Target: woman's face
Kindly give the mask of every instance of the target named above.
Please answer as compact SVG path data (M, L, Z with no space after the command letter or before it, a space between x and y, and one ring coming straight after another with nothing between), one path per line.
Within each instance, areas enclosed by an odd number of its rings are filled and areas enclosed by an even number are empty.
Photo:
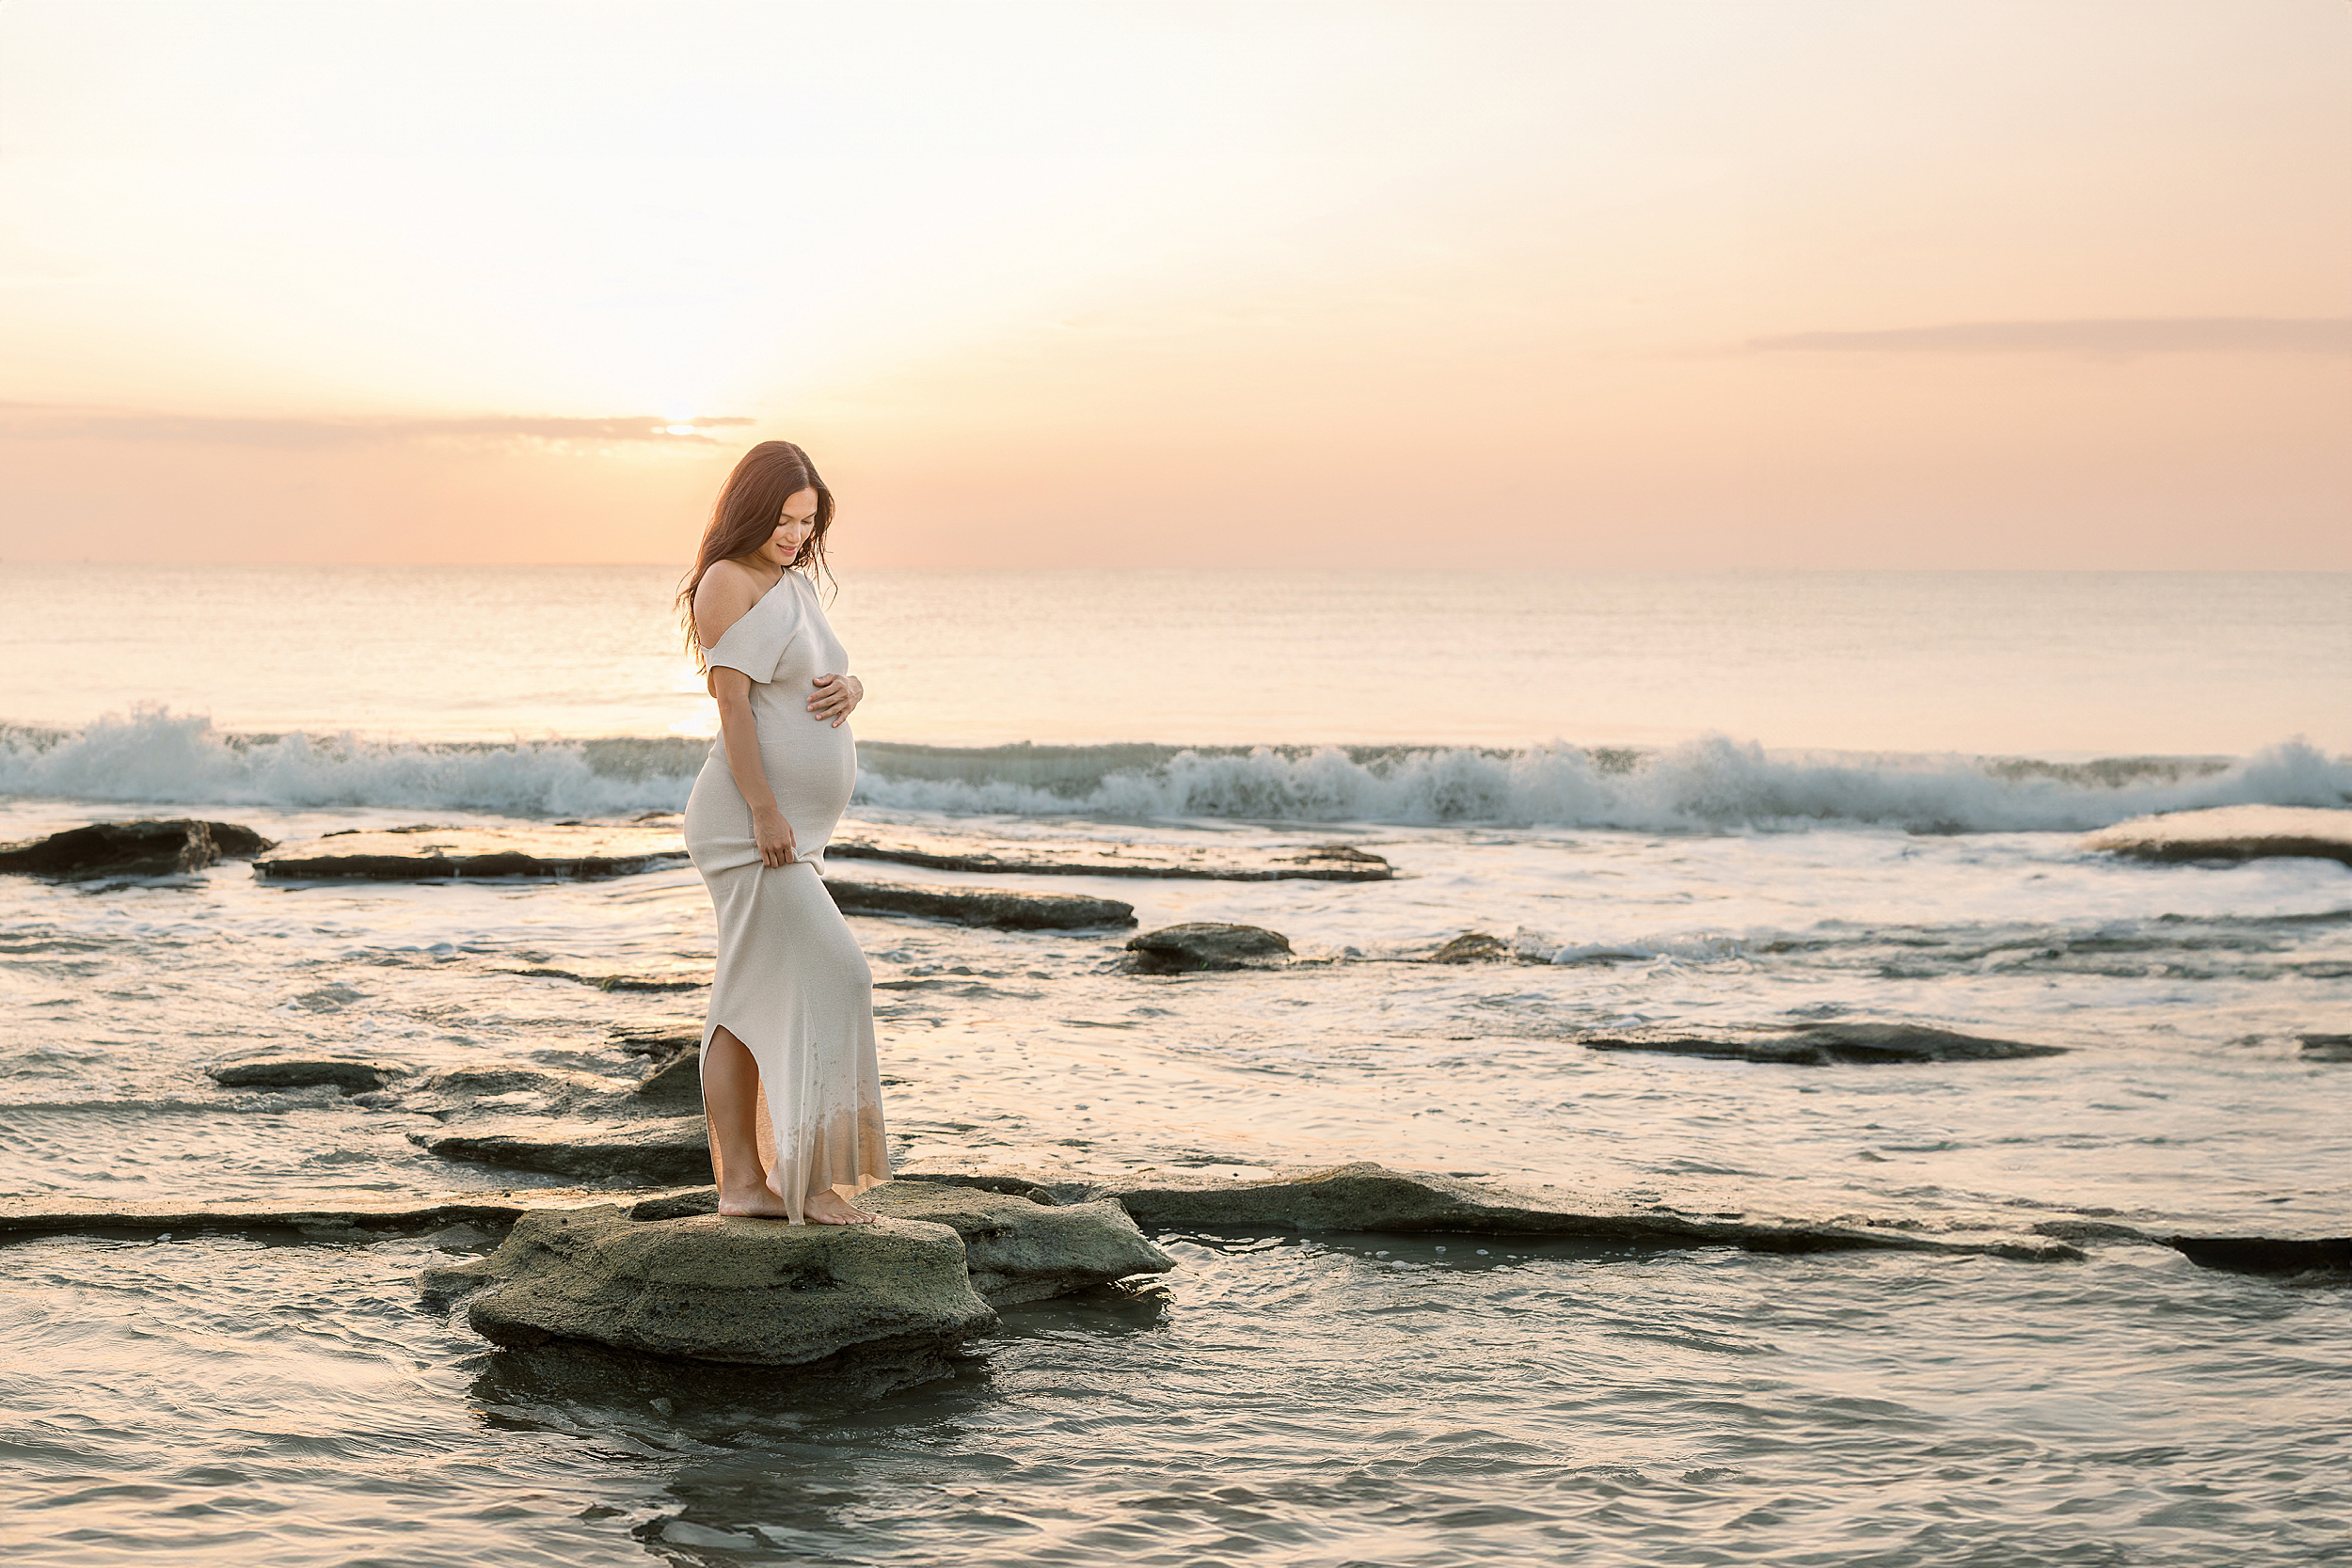
M787 498L775 528L769 540L756 553L760 559L780 568L788 568L813 533L819 498L815 488L804 488Z

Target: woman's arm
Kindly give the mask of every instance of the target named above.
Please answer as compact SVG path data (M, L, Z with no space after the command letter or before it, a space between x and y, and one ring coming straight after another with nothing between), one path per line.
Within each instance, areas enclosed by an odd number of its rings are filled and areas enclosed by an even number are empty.
M730 773L752 813L754 834L763 863L771 867L792 864L797 855L794 832L779 808L764 770L751 700L751 678L741 671L723 666L710 670L709 686L719 706L723 743Z
M790 826L782 814L765 774L750 697L752 682L746 672L720 665L708 671L707 687L719 705L723 745L731 776L752 813L755 841L766 866L785 866L795 862L796 842ZM755 604L761 588L755 578L731 562L714 562L697 589L692 606L698 639L705 649L713 648L725 631Z

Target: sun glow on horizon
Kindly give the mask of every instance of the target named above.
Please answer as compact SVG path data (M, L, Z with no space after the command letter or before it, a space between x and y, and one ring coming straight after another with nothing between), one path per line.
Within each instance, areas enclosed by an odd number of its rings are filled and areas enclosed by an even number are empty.
M0 14L0 438L9 451L0 555L154 549L153 495L183 498L170 532L223 559L673 558L739 447L776 435L810 445L844 500L843 558L905 563L1157 562L1180 530L1188 560L1299 564L1415 546L1392 496L1400 461L1443 470L1454 515L1444 547L1468 564L2352 564L2352 361L2326 328L2352 315L2350 8L2293 0L2223 10L2178 0L1989 0L1880 10L1825 1L1204 6L578 4L553 35L536 7L301 8L13 0ZM501 408L583 435L501 434ZM774 116L775 59L789 53L795 112ZM2285 325L2280 333L2169 331L2213 322Z

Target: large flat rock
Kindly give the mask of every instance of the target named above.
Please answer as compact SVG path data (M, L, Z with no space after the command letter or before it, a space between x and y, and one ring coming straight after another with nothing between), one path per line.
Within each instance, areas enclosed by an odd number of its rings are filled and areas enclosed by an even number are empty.
M1581 1037L1579 1042L1596 1050L1660 1053L1776 1064L1810 1066L2022 1059L2066 1053L2065 1047L1974 1036L1927 1025L1899 1022L1836 1022L1747 1032L1633 1031Z
M502 1167L588 1179L623 1179L660 1184L713 1180L705 1117L695 1115L657 1117L631 1123L515 1117L461 1120L439 1130L409 1133L409 1141L438 1156Z
M1117 1200L1105 1198L1062 1204L1041 1192L1012 1194L977 1186L893 1180L859 1194L857 1206L883 1216L947 1225L962 1239L974 1289L996 1307L1044 1299L1136 1276L1169 1272L1176 1260L1146 1238ZM629 1211L634 1218L658 1219L715 1212L715 1191L704 1189L639 1202Z
M2157 862L2241 861L2262 858L2321 858L2352 864L2352 808L2342 809L2248 805L2165 814L2134 819L2090 834L2082 841L2085 848Z
M202 869L225 858L248 858L271 847L272 842L242 825L194 819L143 819L88 825L0 848L0 871L71 879L184 874Z
M905 1173L902 1179L993 1185L1071 1198L1115 1197L1147 1234L1173 1229L1252 1227L1301 1232L1459 1233L1590 1240L1656 1246L1733 1246L1758 1252L1893 1250L1994 1256L2038 1261L2081 1259L2081 1251L2065 1240L1996 1227L1960 1227L1936 1234L1839 1218L1810 1219L1770 1215L1686 1214L1663 1206L1635 1207L1509 1192L1432 1173L1394 1171L1370 1162L1284 1172L1260 1180L1170 1176L1075 1181L1034 1173L930 1171Z
M857 882L826 878L826 888L844 915L908 915L1005 929L1085 929L1135 925L1133 906L1118 900L992 889L959 889L913 884Z
M766 1367L812 1366L848 1354L924 1359L995 1323L995 1313L971 1288L962 1241L946 1226L893 1218L855 1227L796 1226L771 1220L704 1216L647 1222L610 1206L524 1213L496 1252L475 1261L426 1271L419 1286L436 1299L467 1295L466 1319L478 1334L501 1345L532 1348L552 1341L578 1341L644 1355Z
M983 873L1241 880L1309 879L1352 881L1389 879L1394 870L1383 857L1337 844L1265 847L1118 845L1089 841L1004 840L896 832L835 838L825 850L828 859L873 859L938 869Z
M552 826L524 829L454 829L425 827L337 833L271 850L255 861L256 875L274 880L427 880L490 878L593 879L636 873L688 860L684 842L675 827L616 827Z

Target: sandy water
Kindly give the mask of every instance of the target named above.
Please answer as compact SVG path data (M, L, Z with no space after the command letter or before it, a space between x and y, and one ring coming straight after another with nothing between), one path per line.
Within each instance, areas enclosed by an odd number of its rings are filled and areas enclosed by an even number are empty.
M1016 1307L960 1377L852 1410L690 1382L662 1392L534 1383L414 1296L417 1269L490 1240L467 1228L358 1246L271 1236L64 1236L0 1244L0 1551L9 1561L1246 1563L2308 1563L2345 1553L2344 1289L2201 1271L2169 1249L2096 1245L2084 1262L1500 1244L1469 1237L1168 1235L1184 1267L1152 1290ZM894 1149L901 1159L1236 1171L1359 1158L1624 1199L1941 1226L2090 1215L2154 1230L2343 1235L2352 1196L2344 1067L2302 1055L2298 1035L2352 1031L2352 870L2325 862L2145 867L2084 853L2079 830L2152 808L2248 800L2341 805L2352 784L2322 653L2342 634L2328 582L2244 610L2284 629L2230 653L2227 626L2156 674L2205 658L2252 720L2173 686L2173 727L2115 751L2170 754L2085 773L1889 750L1828 756L1677 737L1706 701L1653 659L1659 751L1635 760L1526 743L1579 730L1553 691L1522 682L1504 752L1429 729L1344 673L1346 598L1313 638L1227 594L1263 645L1327 645L1318 676L1395 728L1314 734L1271 711L1216 735L1239 742L1422 736L1422 751L907 754L869 777L855 815L870 825L971 835L1263 846L1343 840L1390 857L1399 879L1364 884L994 879L1134 901L1140 921L1239 919L1284 930L1310 961L1288 973L1148 979L1115 973L1119 938L853 921L876 970ZM709 958L708 903L686 868L584 884L279 887L230 863L192 877L93 888L0 879L0 1192L61 1200L458 1194L534 1180L431 1158L406 1141L424 1118L303 1093L223 1092L202 1064L256 1049L356 1052L424 1069L487 1058L629 1072L614 1032L697 1017ZM34 706L21 662L0 715L68 731L0 738L0 840L105 816L199 813L294 841L354 826L525 820L675 807L683 777L658 736L694 715L649 675L641 723L552 721L527 733L631 736L636 750L480 742L515 710L479 673L476 716L257 741L234 735L303 719L261 673L155 694L226 716L94 722L112 696ZM1590 1051L1592 1029L1907 1019L2071 1048L2023 1061L1802 1069ZM1831 594L1812 646L1900 666L1904 627ZM1856 745L1892 687L1866 687L1832 733L1746 726L1727 695L1709 722L1789 744ZM1472 927L1548 961L1442 970L1408 960ZM1138 695L1128 729L1030 728L1041 742L1190 738ZM368 634L438 681L461 660L379 618ZM1769 610L1700 595L1733 645L1770 646ZM2066 645L2120 647L2153 601L2128 596ZM1912 586L1950 635L2004 600ZM566 626L587 670L626 640L592 630L594 594ZM2026 736L1961 726L1947 743L2014 757ZM2033 721L2056 732L2099 706L2089 689ZM2168 689L2111 673L2146 714ZM857 862L856 876L971 879ZM898 740L1006 737L877 728ZM940 651L935 690L968 678Z

